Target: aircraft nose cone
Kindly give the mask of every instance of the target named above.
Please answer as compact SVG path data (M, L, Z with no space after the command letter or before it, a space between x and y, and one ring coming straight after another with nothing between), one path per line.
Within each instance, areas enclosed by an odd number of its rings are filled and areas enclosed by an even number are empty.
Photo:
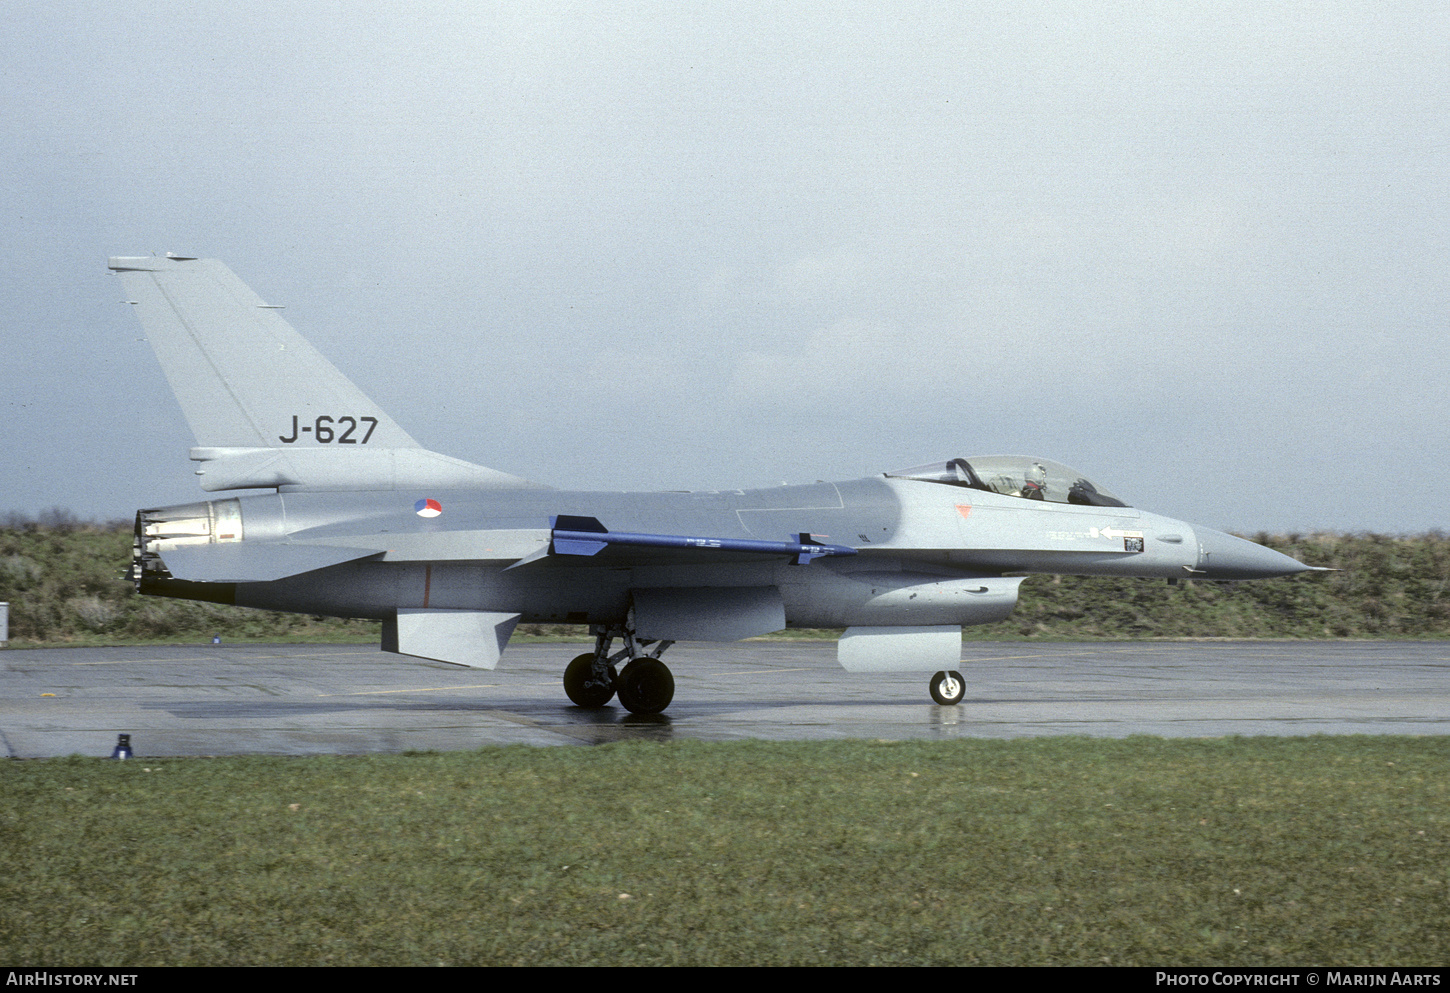
M1199 546L1199 554L1196 572L1211 580L1243 580L1279 577L1313 570L1312 566L1307 566L1290 557L1250 541L1224 533L1202 528L1195 528Z

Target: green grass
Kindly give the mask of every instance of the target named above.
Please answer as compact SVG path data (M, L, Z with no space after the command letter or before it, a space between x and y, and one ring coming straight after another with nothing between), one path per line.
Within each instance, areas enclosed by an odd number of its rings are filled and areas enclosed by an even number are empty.
M0 766L0 959L29 964L1243 964L1442 965L1450 956L1449 738L1345 738L768 743L627 743L594 748L499 748L470 753L303 759L65 760L11 762Z

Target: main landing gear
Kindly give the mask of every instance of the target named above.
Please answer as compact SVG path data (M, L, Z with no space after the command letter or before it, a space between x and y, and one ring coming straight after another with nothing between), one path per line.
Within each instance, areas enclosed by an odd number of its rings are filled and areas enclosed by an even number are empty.
M629 629L597 626L592 630L596 637L596 647L593 653L580 655L571 661L565 671L563 679L565 691L570 700L583 709L603 708L617 693L620 703L634 714L657 714L666 709L673 699L674 683L672 673L659 657L674 641L636 640ZM608 649L616 636L623 638L625 648L611 656ZM629 658L622 671L616 670L616 663ZM654 648L646 655L644 649L653 644Z

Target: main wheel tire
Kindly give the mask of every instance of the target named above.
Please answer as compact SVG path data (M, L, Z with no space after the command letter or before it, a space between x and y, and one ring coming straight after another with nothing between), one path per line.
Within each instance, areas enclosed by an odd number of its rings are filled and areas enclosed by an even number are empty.
M932 678L930 682L930 693L937 705L950 706L960 703L965 694L965 681L959 673L954 671L939 671Z
M580 655L573 659L566 668L563 679L566 694L573 703L582 708L595 709L605 706L615 695L615 681L613 668L610 672L610 685L602 686L591 682L593 674L594 653Z
M631 661L621 673L616 683L620 703L633 714L657 714L666 709L672 700L674 691L673 675L664 663L655 658L638 658Z

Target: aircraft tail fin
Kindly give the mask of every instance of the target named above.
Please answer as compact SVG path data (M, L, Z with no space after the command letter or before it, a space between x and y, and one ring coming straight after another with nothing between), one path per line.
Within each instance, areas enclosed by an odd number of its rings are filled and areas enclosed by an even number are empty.
M218 260L171 256L111 257L108 267L117 272L198 444L191 457L200 463L203 490L275 486L294 489L390 488L421 485L530 486L522 479L425 450L416 441L281 317L278 308L264 301Z
M416 448L419 444L300 335L280 316L279 309L265 302L219 261L170 257L110 258L109 267L118 273L200 448L278 448L290 445L348 444L382 448Z

